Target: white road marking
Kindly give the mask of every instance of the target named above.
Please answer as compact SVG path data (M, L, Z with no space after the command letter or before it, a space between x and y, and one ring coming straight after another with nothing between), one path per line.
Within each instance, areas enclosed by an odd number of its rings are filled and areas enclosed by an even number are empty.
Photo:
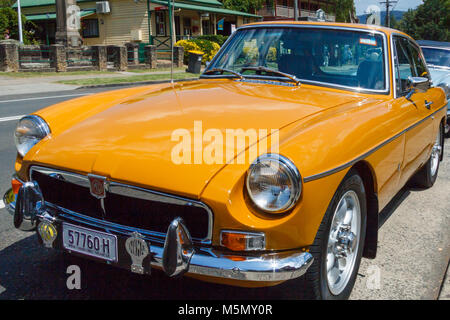
M85 93L81 94L76 94L66 95L52 96L42 97L28 98L20 99L8 100L0 101L0 103L16 102L23 101L37 100L48 99L57 98L72 97L90 95L88 94Z
M18 120L25 116L26 115L19 115L15 116L12 116L8 117L0 118L0 122L10 121L17 120Z
M5 208L5 204L4 204L3 200L0 200L0 209L1 209Z

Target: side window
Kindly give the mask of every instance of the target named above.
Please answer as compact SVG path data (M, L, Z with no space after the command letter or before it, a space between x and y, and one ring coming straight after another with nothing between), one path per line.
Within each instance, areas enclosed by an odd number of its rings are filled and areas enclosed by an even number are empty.
M394 40L396 56L395 71L395 75L397 86L397 93L399 96L404 95L407 91L407 81L409 77L416 76L415 68L411 54L408 48L408 42L406 39L399 37L395 37Z
M419 48L418 48L410 42L408 42L408 47L411 54L414 65L415 72L415 76L420 77L425 77L429 79L431 79L430 78L427 71L426 66L423 59L421 54Z

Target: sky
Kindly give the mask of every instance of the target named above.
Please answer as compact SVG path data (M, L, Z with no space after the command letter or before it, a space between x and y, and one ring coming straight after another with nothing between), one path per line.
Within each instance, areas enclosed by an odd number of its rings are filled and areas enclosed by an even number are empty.
M384 0L354 0L357 15L364 14L364 12L369 5L373 5L374 4L379 6L382 11L386 10L382 7L386 5L384 4L380 4L380 1L386 1ZM415 8L419 5L423 3L423 1L421 0L398 0L396 5L395 6L394 10L406 11L410 8Z

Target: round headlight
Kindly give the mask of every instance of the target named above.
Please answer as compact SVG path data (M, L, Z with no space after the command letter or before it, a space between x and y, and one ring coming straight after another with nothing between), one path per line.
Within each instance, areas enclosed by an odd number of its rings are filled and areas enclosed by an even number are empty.
M265 154L256 159L250 167L247 173L246 183L248 195L256 207L268 213L282 213L292 208L299 198L302 190L301 177L296 167L289 159L277 154Z
M41 118L37 116L33 115L29 115L22 118L19 122L16 128L14 136L16 147L20 155L23 156L36 144L50 133L50 130L46 122Z

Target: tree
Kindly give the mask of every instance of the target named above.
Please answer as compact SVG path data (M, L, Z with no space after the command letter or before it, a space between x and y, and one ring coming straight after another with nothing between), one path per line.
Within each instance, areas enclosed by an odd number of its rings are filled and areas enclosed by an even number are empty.
M15 0L0 0L0 8L3 8L10 7L14 4Z
M336 0L336 10L335 14L336 18L336 22L352 22L351 20L351 16L356 16L355 11L354 1L352 0Z
M223 3L225 8L228 9L237 11L250 13L254 13L259 9L261 9L265 0L222 0Z
M450 41L450 33L449 29L450 21L450 0L424 0L424 3L420 5L414 10L410 9L404 15L397 25L398 29L408 34L418 40L422 39L426 40L445 41Z
M18 15L16 11L10 7L0 8L0 40L7 38L19 40L18 23ZM30 44L34 42L33 35L33 30L35 26L31 21L27 21L25 15L22 14L22 25L24 26L23 33L23 39L25 44Z

